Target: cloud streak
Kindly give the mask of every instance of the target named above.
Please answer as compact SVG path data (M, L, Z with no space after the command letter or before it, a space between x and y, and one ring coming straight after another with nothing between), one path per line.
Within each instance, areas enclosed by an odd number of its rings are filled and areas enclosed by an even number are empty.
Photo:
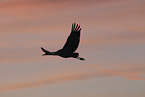
M144 11L144 0L128 0L126 1L116 0L112 2L114 0L74 0L72 3L72 0L9 0L6 2L0 2L0 10L1 14L0 19L1 20L0 27L1 31L0 42L0 53L1 51L0 60L1 64L6 63L9 65L15 64L17 62L25 64L25 62L32 64L38 61L42 61L46 60L44 57L40 57L42 53L39 47L43 46L48 45L48 49L60 44L59 48L64 44L69 33L72 22L76 22L80 23L83 29L82 32L83 37L81 43L82 46L95 49L94 51L85 51L86 55L96 58L95 54L97 51L97 49L93 47L97 44L102 45L106 44L110 44L114 46L116 50L120 47L116 48L116 44L121 45L123 44L125 49L126 44L132 44L135 46L145 43L145 32L144 28L145 24ZM58 84L78 80L83 80L92 78L105 77L117 77L132 80L145 80L141 75L145 74L144 66L135 67L131 67L125 64L118 63L123 60L119 59L113 58L114 59L121 60L117 62L117 67L126 66L121 69L108 69L93 65L90 65L88 60L88 66L83 66L81 69L83 72L73 73L75 72L70 73L66 72L66 74L53 75L44 77L39 80L31 80L26 77L27 81L25 82L13 83L10 79L8 82L9 84L0 84L0 91L10 91L29 88L35 88L43 86L48 85ZM14 67L16 71L10 69L9 73L14 72L18 73L17 78L21 75L17 67ZM57 60L57 58L53 59L52 57L47 58L46 66L49 60ZM131 53L141 53L138 48ZM1 73L2 76L10 77L11 75L6 76L5 74L7 71ZM91 60L91 63L98 64L97 60ZM105 59L105 55L101 55L103 60L107 61L109 59ZM31 73L38 72L34 68ZM133 54L129 56L131 61L135 59L131 58ZM60 63L56 61L55 65ZM123 49L122 52L127 53ZM115 56L112 54L110 58ZM137 61L135 65L139 65ZM3 70L4 65L1 65ZM110 2L112 4L106 4ZM128 61L127 59L122 61ZM85 68L84 72L82 68ZM86 73L85 71L90 71ZM54 70L55 73L57 70ZM63 69L67 69L66 67ZM69 62L74 65L73 63Z
M0 86L0 90L3 91L15 90L20 89L27 88L31 88L45 85L54 84L66 82L70 81L83 79L90 78L96 76L101 76L99 74L95 73L86 73L88 74L83 74L73 75L69 75L65 76L61 75L57 76L53 76L52 78L42 80L30 82L21 83L9 85L4 86Z
M1 85L0 87L0 91L8 91L21 89L30 88L41 87L39 86L50 85L57 84L67 82L78 80L82 80L96 77L105 77L110 76L119 77L117 76L132 80L145 80L145 78L140 76L142 73L133 72L132 70L136 70L134 69L129 69L124 72L125 71L119 70L108 70L94 65L91 65L87 66L83 66L83 68L87 68L87 69L91 68L93 69L100 70L96 72L92 72L78 73L76 74L72 72L67 74L68 75L64 74L50 76L45 79L34 81L27 82L14 84L8 85ZM137 71L139 68L138 66Z

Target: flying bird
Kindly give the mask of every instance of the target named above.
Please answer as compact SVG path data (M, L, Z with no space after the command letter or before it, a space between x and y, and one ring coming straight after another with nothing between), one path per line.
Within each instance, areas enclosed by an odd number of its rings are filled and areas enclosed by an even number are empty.
M83 58L79 57L79 53L77 52L75 52L79 45L80 39L80 33L82 29L81 27L80 29L80 25L74 23L73 25L72 23L72 27L70 35L69 35L65 44L62 49L59 49L59 50L55 52L51 52L47 50L42 47L41 48L44 53L42 56L47 55L55 55L65 58L75 58L81 60L86 60Z

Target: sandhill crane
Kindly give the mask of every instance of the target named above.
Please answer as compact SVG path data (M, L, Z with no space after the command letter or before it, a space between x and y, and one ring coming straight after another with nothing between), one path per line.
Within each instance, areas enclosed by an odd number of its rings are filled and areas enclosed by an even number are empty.
M75 58L81 60L86 60L83 58L79 57L79 53L75 52L78 47L80 40L80 34L81 30L80 25L77 24L76 26L75 22L73 25L72 23L72 27L70 35L69 35L65 44L62 49L59 50L55 52L51 52L47 50L46 50L42 47L41 46L42 51L46 54L44 54L41 56L48 55L57 55L64 58L71 58L69 57Z

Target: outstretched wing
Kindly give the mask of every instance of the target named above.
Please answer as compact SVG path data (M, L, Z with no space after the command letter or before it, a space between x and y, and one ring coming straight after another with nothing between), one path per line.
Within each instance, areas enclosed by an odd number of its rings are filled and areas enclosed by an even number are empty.
M63 48L62 49L67 51L74 52L78 47L80 40L80 32L81 30L80 25L77 24L76 26L75 22L73 25L72 23L72 27L70 35L69 35L67 40Z

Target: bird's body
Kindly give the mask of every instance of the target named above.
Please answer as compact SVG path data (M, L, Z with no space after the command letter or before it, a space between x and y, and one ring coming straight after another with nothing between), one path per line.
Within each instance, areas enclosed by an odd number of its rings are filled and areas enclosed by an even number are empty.
M49 51L44 49L44 48L41 47L42 51L46 53L42 55L57 55L64 58L70 58L70 57L79 59L80 60L86 60L84 58L80 58L79 55L79 53L75 52L78 47L80 40L80 32L81 30L80 25L77 24L76 26L75 22L73 25L72 23L72 29L70 34L63 48L55 52L49 52Z

